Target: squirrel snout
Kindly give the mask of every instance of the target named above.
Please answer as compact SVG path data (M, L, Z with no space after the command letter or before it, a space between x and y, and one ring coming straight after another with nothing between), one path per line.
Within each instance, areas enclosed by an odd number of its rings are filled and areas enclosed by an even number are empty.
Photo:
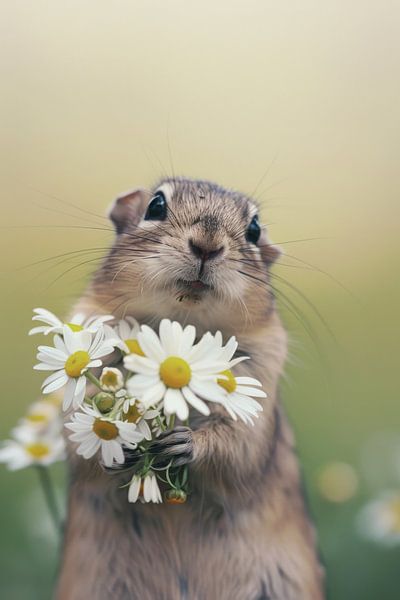
M202 262L213 259L220 255L224 251L224 246L219 246L221 247L215 248L207 247L206 244L202 245L198 242L193 241L193 239L189 239L189 247L191 252L196 258L200 258Z

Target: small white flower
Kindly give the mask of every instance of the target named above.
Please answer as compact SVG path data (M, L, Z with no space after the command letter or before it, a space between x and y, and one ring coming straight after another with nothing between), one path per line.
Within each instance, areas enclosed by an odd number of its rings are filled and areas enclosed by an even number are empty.
M0 451L0 462L6 463L9 470L18 470L33 465L47 466L65 458L65 444L61 435L47 436L34 435L34 432L28 428L20 426L14 429L13 432L14 439L5 441Z
M101 358L113 352L113 348L109 341L104 341L104 333L101 329L94 335L86 331L74 332L67 326L63 326L63 339L58 335L54 336L54 347L44 346L39 345L37 359L42 362L34 366L34 369L44 371L55 371L43 382L42 391L45 395L51 393L66 385L63 406L64 411L69 408L72 402L76 408L83 402L86 389L86 378L84 374L88 369L102 366Z
M233 419L237 421L237 416L243 421L248 424L254 425L252 418L254 417L258 418L258 413L264 409L260 403L256 401L253 397L266 398L266 394L262 390L258 389L262 384L256 379L249 377L235 377L231 370L226 370L221 373L225 378L218 379L218 383L225 391L223 405Z
M224 402L224 395L217 383L218 374L244 359L239 358L232 361L231 358L237 347L236 339L231 338L225 347L221 347L211 334L207 334L195 345L196 330L190 324L183 329L179 323L164 319L160 323L159 336L149 327L144 324L137 335L140 346L145 354L144 358L134 353L124 358L124 366L135 373L127 382L128 391L133 396L138 397L147 406L155 405L163 400L163 411L168 416L175 414L182 420L187 419L189 412L188 404L203 414L208 416L210 409L202 399L217 402Z
M46 335L50 333L56 333L61 334L65 325L75 332L86 330L91 333L95 333L107 322L114 319L113 315L93 316L88 318L82 313L75 314L68 323L64 323L55 315L49 311L42 308L37 308L33 311L35 315L32 320L45 323L45 325L36 327L29 331L29 335L33 335L39 333Z
M136 475L134 475L131 481L129 486L128 497L128 501L132 503L134 503L138 500L140 493L142 484L142 480L140 476Z
M104 367L99 378L103 390L113 392L117 392L123 387L124 383L123 375L119 369L110 367Z
M400 491L385 492L378 498L368 503L361 511L358 518L358 527L363 535L377 542L387 546L394 546L400 544Z
M33 432L42 433L48 430L59 429L61 420L59 408L55 403L44 400L40 400L31 404L25 416L20 421L20 426L30 428Z
M72 421L65 424L66 427L73 432L69 437L70 440L79 444L76 451L78 455L88 459L95 455L100 449L104 466L111 467L114 461L119 464L123 464L125 460L123 450L123 446L134 449L136 448L138 443L142 441L144 437L137 429L135 424L116 420L109 419L94 409L84 405L81 408L82 412L75 413L72 417Z
M133 423L137 426L137 428L143 435L145 439L150 441L152 438L152 432L146 420L152 421L160 415L159 411L154 409L147 409L143 403L135 399L131 398L124 401L122 412L122 420L126 422Z
M149 471L146 475L143 482L143 498L144 502L162 503L162 498L161 494L155 473Z
M119 321L117 325L113 328L109 326L105 326L106 336L117 340L114 345L122 350L126 354L137 354L140 356L144 356L144 354L137 339L137 336L140 330L140 325L133 317L127 316L126 318Z
M158 485L157 478L154 472L148 471L143 479L138 475L134 475L129 486L128 498L128 502L135 503L139 498L142 503L146 503L150 502L155 503L161 503L162 499L161 492Z

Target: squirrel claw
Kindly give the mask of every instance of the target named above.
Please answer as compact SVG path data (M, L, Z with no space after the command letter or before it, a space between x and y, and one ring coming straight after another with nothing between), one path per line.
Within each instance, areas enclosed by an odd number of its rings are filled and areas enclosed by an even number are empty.
M193 460L193 434L190 428L183 426L176 426L173 430L162 432L158 438L150 445L149 453L156 455L154 462L155 466L163 466L172 461L174 466L182 466L189 463Z

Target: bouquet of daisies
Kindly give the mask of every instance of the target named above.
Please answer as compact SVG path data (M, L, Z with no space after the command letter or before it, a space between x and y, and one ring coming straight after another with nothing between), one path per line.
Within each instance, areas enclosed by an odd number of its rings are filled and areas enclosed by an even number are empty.
M127 485L129 502L162 502L163 498L170 503L180 503L186 500L189 485L187 467L173 460L161 465L153 449L157 439L173 428L177 419L184 425L189 425L189 408L206 416L210 414L210 406L216 403L221 405L233 419L239 418L250 425L263 407L254 398L266 396L258 379L234 376L234 366L249 357L234 357L237 347L236 339L232 336L225 345L220 331L214 335L208 332L197 340L195 327L188 325L183 328L178 322L162 319L158 332L130 317L117 322L112 315L87 318L77 314L67 324L45 309L35 309L33 320L43 323L28 333L52 337L52 345L39 345L35 370L48 373L42 385L43 400L35 402L0 450L0 461L6 462L13 470L33 464L42 468L65 457L63 424L77 454L86 459L96 458L107 472L123 468L132 475ZM63 400L58 394L63 389Z

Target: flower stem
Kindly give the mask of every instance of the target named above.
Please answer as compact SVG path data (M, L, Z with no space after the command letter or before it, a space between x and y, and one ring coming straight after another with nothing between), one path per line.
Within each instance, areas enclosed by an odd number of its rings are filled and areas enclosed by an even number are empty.
M156 418L158 424L161 430L164 431L168 428L167 427L165 424L165 427L162 421L160 416L158 415Z
M37 464L36 468L38 473L41 486L42 487L46 503L48 508L54 525L59 534L61 535L63 531L63 527L59 511L57 504L54 487L50 476L48 468Z
M90 371L86 371L85 374L86 378L97 387L102 391L102 387L100 382Z

